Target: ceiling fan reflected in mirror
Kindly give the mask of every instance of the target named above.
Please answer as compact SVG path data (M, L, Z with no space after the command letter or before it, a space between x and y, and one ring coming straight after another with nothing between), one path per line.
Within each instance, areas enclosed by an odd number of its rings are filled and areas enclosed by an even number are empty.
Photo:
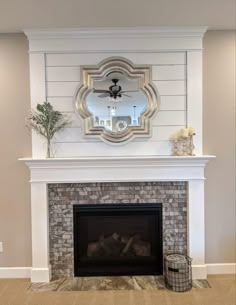
M102 93L97 97L102 98L109 97L111 100L117 102L122 100L122 96L132 98L132 96L125 93L137 92L140 90L122 90L122 88L119 84L118 86L119 79L112 79L113 85L109 86L109 88L107 89L95 89L94 88L93 93Z

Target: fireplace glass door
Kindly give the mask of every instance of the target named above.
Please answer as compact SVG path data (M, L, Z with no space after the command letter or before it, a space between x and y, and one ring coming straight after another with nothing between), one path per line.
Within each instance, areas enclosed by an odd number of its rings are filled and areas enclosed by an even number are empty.
M160 204L142 204L116 205L94 204L92 205L74 205L74 264L75 276L117 275L146 274L162 274L162 213Z

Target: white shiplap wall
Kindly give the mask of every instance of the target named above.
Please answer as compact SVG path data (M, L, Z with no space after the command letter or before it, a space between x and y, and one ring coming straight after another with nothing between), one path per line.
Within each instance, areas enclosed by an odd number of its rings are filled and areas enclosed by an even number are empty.
M132 29L128 29L75 30L43 31L31 30L26 33L30 42L31 91L32 101L32 107L46 99L58 110L68 115L72 122L71 126L56 135L54 139L54 149L56 157L103 156L148 155L171 155L170 135L179 128L191 125L196 128L197 134L195 140L197 153L201 155L202 145L202 117L201 110L202 54L202 39L205 29L201 28L192 29ZM152 138L137 138L130 142L120 145L107 144L95 138L83 137L82 122L74 108L74 98L76 91L80 84L80 65L94 65L111 56L121 56L130 60L135 64L150 64L152 68L152 77L160 96L160 105L159 110L152 122ZM37 135L33 134L33 157L45 157L45 146L43 140Z
M157 53L152 54L119 53L117 54L111 53L87 54L83 53L75 54L46 54L46 91L47 99L55 108L70 116L72 122L71 126L56 136L54 145L57 150L57 156L71 156L70 147L73 147L73 156L79 154L81 150L91 148L91 152L94 153L94 144L95 146L96 154L103 154L102 149L97 149L101 145L101 141L97 139L89 139L83 137L81 126L81 121L74 111L74 95L80 83L80 65L97 64L102 60L110 56L122 56L131 60L136 64L152 64L152 69L153 81L158 89L160 96L160 109L153 121L153 133L151 138L147 139L136 138L131 142L116 148L107 144L102 143L102 148L108 146L106 150L122 150L126 152L133 146L135 150L144 144L146 148L152 147L152 153L163 155L170 154L170 148L169 137L171 133L187 124L186 113L186 52L161 53Z

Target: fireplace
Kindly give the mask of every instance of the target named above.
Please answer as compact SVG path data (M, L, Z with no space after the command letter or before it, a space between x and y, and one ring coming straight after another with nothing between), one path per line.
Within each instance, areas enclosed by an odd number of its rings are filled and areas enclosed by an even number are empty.
M120 204L116 205L112 204L92 204L88 205L74 205L73 209L74 229L74 272L75 276L121 275L142 274L162 274L162 209L161 204Z
M204 257L205 250L204 229L204 170L206 163L213 157L209 156L183 157L121 157L61 159L24 159L31 171L31 197L33 266L31 276L32 282L45 282L57 278L74 276L73 214L73 205L96 204L129 204L133 203L140 204L162 202L163 216L163 255L172 250L186 253L193 258L193 278L206 278L206 267Z
M193 278L206 278L207 270L205 262L204 169L207 163L213 156L202 156L202 39L206 28L196 28L116 29L96 30L92 29L54 30L30 30L25 33L29 37L32 105L33 109L37 100L50 100L63 111L71 112L73 124L78 130L71 128L59 135L54 144L57 158L45 159L45 150L44 141L36 133L32 133L32 158L22 159L30 169L31 178L32 265L31 282L44 282L57 277L74 277L73 212L73 204L121 204L162 202L163 214L163 255L172 250L187 252L193 259ZM161 110L153 120L152 136L148 141L141 138L124 145L108 145L94 140L88 141L82 137L80 119L74 116L73 97L79 84L79 69L81 65L95 64L113 54L122 56L138 64L148 64L153 67L152 76L159 90ZM178 194L179 186L174 189L160 189L151 194L147 188L144 195L142 188L138 194L135 186L131 197L129 189L126 199L119 189L115 201L113 197L114 185L105 195L101 187L97 190L93 189L93 195L87 193L75 184L109 183L186 183L185 194ZM171 156L170 134L181 127L194 126L196 133L194 141L196 156ZM52 188L56 184L60 185L57 190ZM71 188L68 184L74 184Z

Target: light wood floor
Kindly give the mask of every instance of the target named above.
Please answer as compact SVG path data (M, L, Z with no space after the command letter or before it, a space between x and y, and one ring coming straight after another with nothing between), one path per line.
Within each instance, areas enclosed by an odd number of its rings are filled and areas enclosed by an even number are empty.
M150 291L103 291L69 292L29 292L28 288L31 282L27 279L4 279L0 280L0 305L76 305L74 304L83 305L236 305L235 283L235 275L220 275L218 276L209 276L208 280L212 288L200 289L192 289L191 291L183 293L178 293L166 290Z

